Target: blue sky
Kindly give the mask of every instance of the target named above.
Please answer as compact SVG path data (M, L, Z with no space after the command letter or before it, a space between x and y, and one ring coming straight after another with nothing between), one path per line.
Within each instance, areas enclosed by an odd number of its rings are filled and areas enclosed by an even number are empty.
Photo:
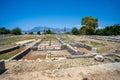
M32 27L40 26L57 27L61 28L66 27L70 28L74 26L79 28L81 23L81 19L86 16L92 16L99 19L99 27L104 27L108 25L118 24L119 23L120 25L120 0L0 0L0 27L5 27L11 29L18 26L19 27L23 30L28 30L34 28Z

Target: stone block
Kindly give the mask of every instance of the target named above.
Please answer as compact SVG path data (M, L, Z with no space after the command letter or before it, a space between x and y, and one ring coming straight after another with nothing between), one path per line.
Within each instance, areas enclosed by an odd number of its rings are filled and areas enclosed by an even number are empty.
M96 53L97 48L92 48L92 52L95 53Z
M0 74L2 74L6 69L5 70L5 65L4 61L0 61Z
M97 55L93 58L97 61L103 62L104 61L104 57L101 55Z

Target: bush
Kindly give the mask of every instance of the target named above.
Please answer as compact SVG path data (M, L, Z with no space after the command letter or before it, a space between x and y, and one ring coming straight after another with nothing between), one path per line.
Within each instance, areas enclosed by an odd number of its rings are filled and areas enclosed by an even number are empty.
M19 35L21 34L21 29L18 27L14 28L11 32L12 34Z
M29 32L29 34L33 34L33 32Z
M74 35L78 35L79 33L78 29L75 27L71 29L73 30L70 32Z
M41 34L39 30L37 33L39 36Z
M10 30L5 28L6 27L1 27L0 30L0 34L10 34Z

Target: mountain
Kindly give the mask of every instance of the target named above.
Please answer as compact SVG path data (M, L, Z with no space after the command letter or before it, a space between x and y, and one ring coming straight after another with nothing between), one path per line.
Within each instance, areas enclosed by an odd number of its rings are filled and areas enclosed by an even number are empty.
M48 30L49 29L56 33L60 32L64 32L64 27L63 29L59 28L54 28L43 26L38 26L40 27L35 27L28 31L36 32L41 31L39 32L43 32L43 30ZM66 28L66 32L72 31L71 30L70 28Z

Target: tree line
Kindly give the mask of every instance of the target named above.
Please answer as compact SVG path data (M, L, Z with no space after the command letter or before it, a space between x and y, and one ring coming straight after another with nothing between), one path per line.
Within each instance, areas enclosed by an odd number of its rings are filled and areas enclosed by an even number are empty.
M15 28L11 30L7 29L4 27L0 27L0 34L11 34L20 35L21 33L21 29L18 27Z
M71 32L68 32L74 35L120 35L120 24L116 24L109 26L107 26L101 29L98 28L98 19L91 16L87 16L83 18L82 19L81 23L82 27L79 29L75 28L77 27L72 28Z
M116 24L109 26L107 26L101 29L98 28L98 19L91 16L85 16L87 17L83 17L81 21L81 23L82 27L79 29L78 29L75 27L74 26L70 32L66 32L66 28L64 28L64 32L67 34L80 35L120 35L120 24ZM0 30L0 34L13 34L18 35L22 34L21 29L18 27L15 28L11 30L4 28L6 27L1 27ZM43 34L56 34L54 32L49 29L47 30L43 30ZM28 32L30 33L25 32L25 34L35 34L32 32ZM37 33L37 34L41 34L39 30Z
M8 34L21 35L22 34L22 30L18 27L15 28L11 30L7 29L4 27L0 27L0 35L4 34ZM45 30L44 29L43 34L56 34L54 32L49 29ZM26 31L25 34L34 34L31 30L30 32L27 33ZM36 33L40 35L42 33L39 31Z

